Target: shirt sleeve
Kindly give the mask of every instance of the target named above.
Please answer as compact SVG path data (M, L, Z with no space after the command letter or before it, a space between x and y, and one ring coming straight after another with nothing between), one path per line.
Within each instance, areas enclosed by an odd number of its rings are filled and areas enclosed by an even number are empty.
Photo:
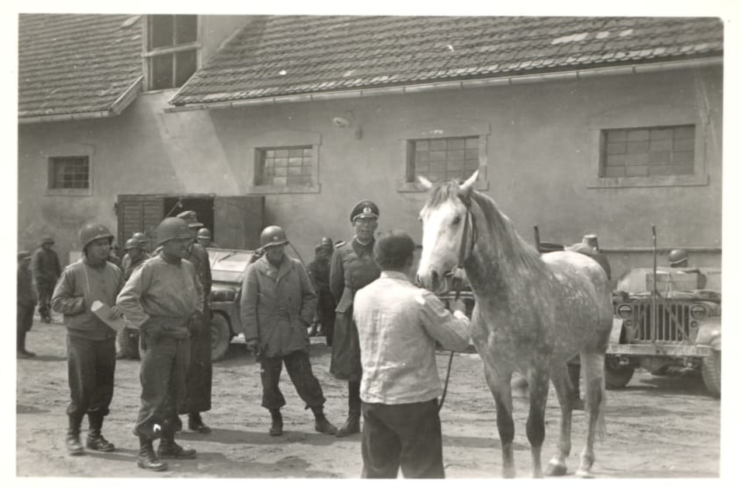
M52 310L65 315L78 315L86 312L85 300L85 296L75 296L75 276L72 269L67 268L63 273L55 286L51 301Z
M339 302L345 289L344 276L344 271L342 258L340 250L335 250L332 259L330 271L330 290L336 301Z
M469 344L471 335L470 320L463 314L458 314L454 315L444 307L443 303L431 292L425 291L417 296L422 324L429 335L442 345L446 349L459 352L464 351Z
M118 308L124 315L126 319L136 327L141 327L149 318L141 304L141 298L146 286L151 278L149 266L139 266L131 275L129 279L124 285L116 300L116 304Z
M259 286L256 267L250 266L246 272L241 291L240 304L240 311L241 321L244 328L244 336L246 341L259 339L258 325L257 320L257 302L259 290Z

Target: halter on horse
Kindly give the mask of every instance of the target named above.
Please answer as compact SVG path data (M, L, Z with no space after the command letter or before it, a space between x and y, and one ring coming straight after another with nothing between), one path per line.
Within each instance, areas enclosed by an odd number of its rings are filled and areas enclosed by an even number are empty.
M561 408L559 453L550 461L546 475L564 475L567 471L565 460L571 450L572 386L567 375L567 361L578 354L586 374L586 402L588 433L577 476L590 477L594 457L593 446L598 427L604 431L604 356L612 324L612 309L609 283L603 269L591 258L572 252L554 252L542 257L519 237L509 219L498 210L493 200L473 189L478 171L464 183L448 182L434 186L420 215L423 225L423 250L417 276L421 284L431 290L439 289L445 276L459 264L464 267L476 299L473 315L473 341L483 361L485 376L496 403L498 428L502 446L504 477L514 477L512 398L510 382L514 370L527 377L530 393L530 408L527 424L527 435L531 445L533 477L542 477L541 449L545 434L545 409L550 380L554 384ZM419 178L425 186L432 187L429 181Z

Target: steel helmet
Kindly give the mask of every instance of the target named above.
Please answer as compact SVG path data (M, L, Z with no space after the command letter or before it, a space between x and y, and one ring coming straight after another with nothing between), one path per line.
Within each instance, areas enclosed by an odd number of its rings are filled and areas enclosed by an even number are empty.
M139 248L141 242L134 238L131 238L126 241L124 249L127 250L133 249L135 248Z
M197 234L197 238L206 238L211 239L212 235L209 229L204 227L198 230Z
M141 243L147 243L150 241L149 240L144 233L140 232L135 232L132 236L131 240L132 239L133 239Z
M676 249L669 252L668 260L670 264L679 264L688 260L688 255L686 251L681 249Z
M275 226L269 226L264 229L261 234L260 238L262 247L265 248L286 244L288 241L285 233L281 227Z
M156 230L157 242L157 247L169 241L176 239L192 239L193 235L187 223L182 219L175 217L167 217L158 226Z
M83 250L93 241L98 239L107 238L110 245L113 241L114 237L108 229L108 228L101 224L93 223L88 223L82 227L79 233L80 242Z

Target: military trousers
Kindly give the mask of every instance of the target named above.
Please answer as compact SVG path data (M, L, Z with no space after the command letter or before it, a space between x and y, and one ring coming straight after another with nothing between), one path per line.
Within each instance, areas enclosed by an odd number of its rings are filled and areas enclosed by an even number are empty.
M71 401L66 412L74 422L79 424L86 413L103 417L109 413L109 407L113 397L116 356L115 339L92 340L72 335L67 335L67 344L68 379Z
M213 370L211 356L211 336L210 319L211 313L210 308L206 307L203 320L195 323L196 319L192 318L190 341L190 358L187 379L185 399L179 409L180 414L200 413L211 409L212 382Z
M300 350L284 356L270 357L264 357L260 358L261 370L261 380L263 389L262 406L268 409L279 409L287 403L279 387L279 383L283 364L285 364L288 374L299 396L305 403L307 408L322 406L326 401L319 381L313 374L308 352Z
M361 450L363 461L362 478L397 478L400 467L405 478L444 478L441 429L437 399L425 402L395 405L372 403L363 403L362 408L364 421L361 442Z
M135 435L151 440L159 438L163 435L173 435L181 427L177 415L186 393L186 383L190 352L190 342L188 338L176 338L165 336L153 338L143 331L141 337L144 355L141 359L140 378L142 389L140 408L134 431Z
M34 306L29 306L17 305L17 350L21 351L25 350L25 338L28 331L32 328L33 320Z
M38 300L38 310L41 317L50 317L51 307L51 299L53 294L55 283L43 281L36 283L36 289Z

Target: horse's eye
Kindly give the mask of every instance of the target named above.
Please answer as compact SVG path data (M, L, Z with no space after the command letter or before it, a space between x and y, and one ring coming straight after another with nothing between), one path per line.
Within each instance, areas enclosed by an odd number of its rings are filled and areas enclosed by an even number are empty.
M452 223L453 225L457 225L459 224L461 220L460 216L456 216L453 220Z

